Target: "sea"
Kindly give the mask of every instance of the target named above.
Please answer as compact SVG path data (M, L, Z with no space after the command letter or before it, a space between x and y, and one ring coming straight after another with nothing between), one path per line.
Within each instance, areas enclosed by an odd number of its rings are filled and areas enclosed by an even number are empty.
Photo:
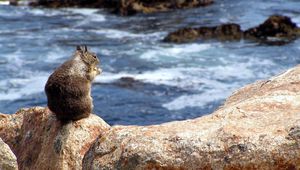
M111 125L151 125L178 120L191 119L205 115L210 114L224 103L225 99L235 91L247 84L276 75L300 63L300 39L296 40L288 44L279 46L271 46L245 40L230 42L221 42L216 40L198 41L184 44L164 43L163 39L168 33L184 27L214 26L226 23L235 23L240 24L243 30L262 24L271 14L279 14L291 17L293 22L300 26L300 0L253 0L249 1L231 0L215 0L214 4L206 7L149 14L139 14L127 17L118 16L102 9L69 8L53 9L37 7L0 5L0 112L10 114L14 113L20 109L37 106L47 107L47 99L44 90L44 86L50 74L61 64L73 55L77 45L85 45L99 56L103 73L95 79L92 89L92 95L94 103L94 114L98 115Z

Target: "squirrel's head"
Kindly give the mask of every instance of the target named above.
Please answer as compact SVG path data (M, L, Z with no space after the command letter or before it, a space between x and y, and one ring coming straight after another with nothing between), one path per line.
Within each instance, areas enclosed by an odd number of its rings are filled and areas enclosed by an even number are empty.
M80 56L81 60L89 66L94 66L98 65L100 61L99 60L96 54L92 52L89 52L87 48L88 47L84 45L82 46L77 46L76 51L76 53Z
M86 75L89 80L93 81L93 80L97 75L101 74L102 70L96 66L100 63L100 62L96 54L88 51L87 46L77 46L76 50L76 54L75 56L79 57L81 61L83 61L87 67L87 75Z

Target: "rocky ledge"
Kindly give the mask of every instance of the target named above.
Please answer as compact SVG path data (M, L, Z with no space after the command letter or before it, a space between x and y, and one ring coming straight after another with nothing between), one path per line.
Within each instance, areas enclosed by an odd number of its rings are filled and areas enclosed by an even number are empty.
M192 8L201 6L205 6L213 3L213 0L171 0L173 1L167 0L91 0L87 1L83 0L63 0L65 1L57 0L38 0L34 3L30 3L34 6L42 6L55 8L62 7L86 7L101 8L105 8L109 9L114 13L116 13L125 16L129 15L133 15L137 13L149 13L166 11L174 9L179 9Z
M297 67L277 76L265 81L258 81L239 90L226 100L225 104L221 108L210 115L191 120L166 123L161 125L147 126L116 126L97 139L85 156L83 163L83 169L87 170L94 169L183 169L189 170L198 169L299 169L300 161L300 66Z
M172 122L159 125L145 126L118 126L110 127L99 117L92 115L88 118L73 122L62 124L45 108L37 108L23 109L12 115L0 114L0 138L9 145L17 158L19 169L84 169L88 170L95 169L175 169L187 170L200 169L300 169L300 65L279 75L263 81L256 82L236 91L226 100L224 105L212 114L191 120Z
M272 45L280 45L288 43L292 41L300 36L300 28L296 24L292 22L290 18L286 16L276 15L272 15L263 23L253 28L247 29L249 30L244 31L240 29L240 25L236 24L225 24L218 26L210 27L188 28L183 28L169 34L164 38L163 42L170 42L181 43L190 42L198 40L202 40L215 39L223 41L233 41L240 40L243 38L245 39L257 41L257 42Z
M12 115L0 114L0 138L10 146L17 158L19 169L46 169L50 170L75 169L81 169L82 165L82 159L89 148L96 138L102 136L103 132L107 131L110 127L100 118L98 116L92 115L88 118L75 122L71 122L64 124L57 120L54 114L51 113L47 108L36 107L35 108L23 109Z

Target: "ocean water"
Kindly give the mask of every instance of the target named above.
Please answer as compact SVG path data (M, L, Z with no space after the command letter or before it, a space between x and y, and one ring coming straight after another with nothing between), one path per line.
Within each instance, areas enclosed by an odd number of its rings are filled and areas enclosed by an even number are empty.
M96 78L92 91L95 106L94 113L100 116L111 125L118 124L146 125L155 124L176 120L190 119L211 113L221 105L232 92L245 85L260 79L266 79L300 63L300 40L281 46L269 46L247 41L230 42L206 41L198 41L193 43L181 44L163 43L161 41L167 33L186 26L211 26L229 22L234 22L240 24L243 30L260 24L269 16L273 14L282 14L291 17L294 22L300 26L300 1L294 0L264 0L241 1L235 0L216 0L215 4L204 8L181 10L145 15L141 14L130 17L120 17L98 9L76 9L72 8L56 9L4 6L0 6L0 113L14 113L20 108L36 106L46 106L46 97L44 93L44 86L47 79L54 69L70 57L78 44L85 44L100 57L104 73Z

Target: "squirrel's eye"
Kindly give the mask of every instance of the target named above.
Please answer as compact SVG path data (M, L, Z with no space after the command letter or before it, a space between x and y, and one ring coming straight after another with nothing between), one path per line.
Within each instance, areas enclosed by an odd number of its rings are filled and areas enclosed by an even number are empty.
M97 58L97 56L95 55L93 55L93 58Z

